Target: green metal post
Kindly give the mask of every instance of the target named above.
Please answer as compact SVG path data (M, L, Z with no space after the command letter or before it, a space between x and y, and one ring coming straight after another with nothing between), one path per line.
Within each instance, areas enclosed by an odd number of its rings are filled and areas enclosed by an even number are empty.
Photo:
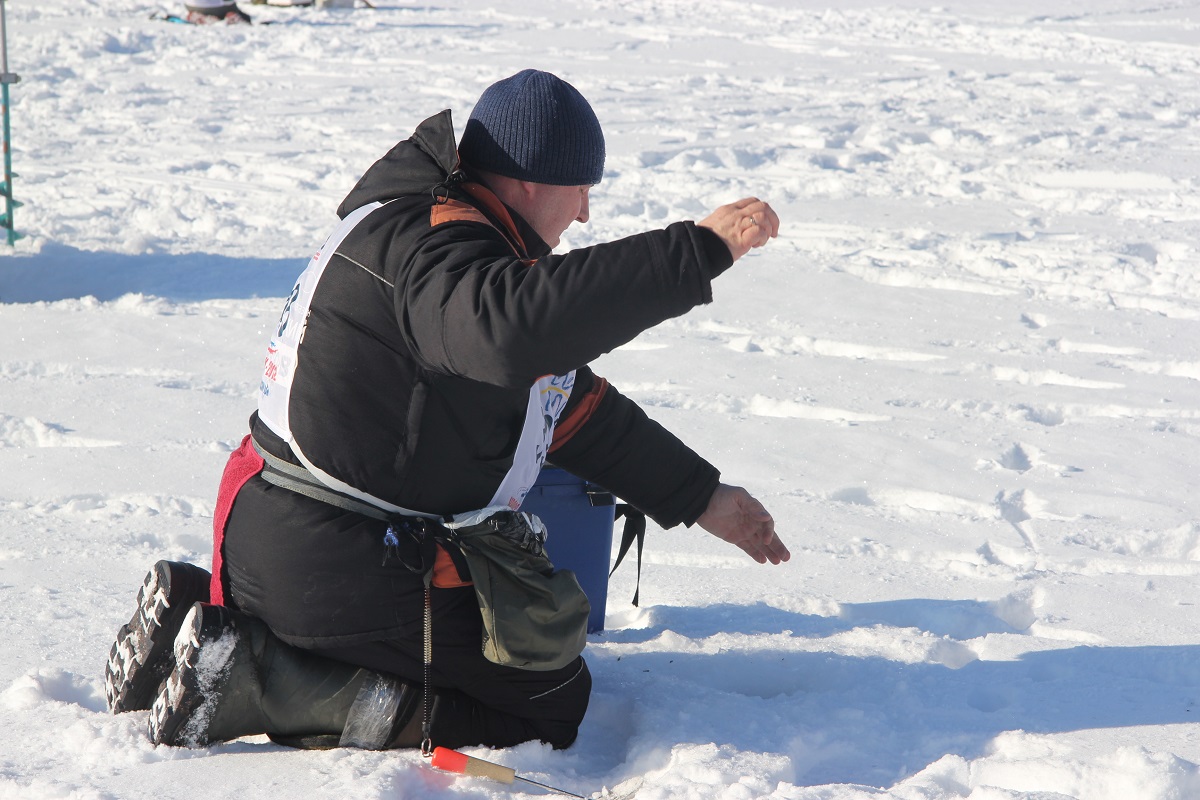
M11 143L9 100L9 85L19 81L19 76L8 72L6 27L5 20L5 0L0 0L0 111L3 139L3 182L0 187L5 203L5 210L0 222L7 231L7 245L13 245L18 237L14 225L13 210L21 204L13 200L13 177L11 161Z

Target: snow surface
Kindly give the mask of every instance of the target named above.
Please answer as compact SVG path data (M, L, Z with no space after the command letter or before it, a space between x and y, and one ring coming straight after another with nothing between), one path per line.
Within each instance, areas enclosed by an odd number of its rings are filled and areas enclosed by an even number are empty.
M377 11L245 7L269 26L200 28L150 21L155 4L106 0L13 0L7 3L12 94L18 228L28 236L0 255L0 790L4 798L501 798L537 794L434 772L414 752L291 752L259 738L193 751L150 746L143 713L107 715L100 681L108 649L150 564L163 557L207 564L215 487L226 456L244 433L267 335L293 279L333 225L336 204L365 168L427 116L449 106L461 124L484 86L529 65L559 72L590 97L608 134L609 160L587 224L568 231L567 246L584 246L689 217L751 193L771 200L784 222L783 236L717 280L714 303L648 332L596 368L769 505L794 556L787 566L760 566L699 530L650 531L639 608L631 607L634 569L624 565L611 584L606 631L587 646L596 692L577 745L561 753L535 743L483 754L531 778L585 794L641 777L640 799L938 800L1200 798L1200 478L1200 8L1191 0L849 0L591 0L587 3L376 0Z

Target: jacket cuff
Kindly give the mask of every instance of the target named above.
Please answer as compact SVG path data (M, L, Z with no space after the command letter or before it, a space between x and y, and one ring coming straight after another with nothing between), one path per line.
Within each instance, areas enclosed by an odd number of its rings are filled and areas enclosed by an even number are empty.
M688 503L681 511L679 515L679 522L690 528L706 510L711 499L719 485L720 473L705 461L706 474L701 482L697 486L697 490ZM665 519L661 521L656 519L662 527L667 528L671 527L671 521ZM664 525L663 522L669 523Z
M731 253L721 237L708 228L694 223L695 237L703 255L701 269L707 280L712 281L733 265L734 261Z

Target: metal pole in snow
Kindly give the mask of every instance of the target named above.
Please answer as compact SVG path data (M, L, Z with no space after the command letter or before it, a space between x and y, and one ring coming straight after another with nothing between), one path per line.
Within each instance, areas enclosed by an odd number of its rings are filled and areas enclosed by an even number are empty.
M12 246L18 237L14 229L13 209L21 204L13 200L12 180L13 176L11 164L9 97L9 85L19 81L19 76L8 71L6 26L5 21L5 0L0 0L0 117L2 117L3 151L3 181L0 185L0 190L5 200L4 214L0 218L0 224L7 229L7 243Z

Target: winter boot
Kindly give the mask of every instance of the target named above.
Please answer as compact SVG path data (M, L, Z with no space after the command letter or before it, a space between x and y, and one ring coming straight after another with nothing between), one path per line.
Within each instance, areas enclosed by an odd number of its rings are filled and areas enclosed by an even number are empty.
M374 750L406 745L421 697L420 688L396 678L319 656L283 643L259 620L222 607L197 602L191 610L175 643L176 665L152 706L148 735L153 743L193 747L264 733L279 743L308 748L355 746Z
M183 562L158 561L149 572L137 596L137 608L129 623L119 629L110 652L105 672L105 692L109 708L114 713L150 709L162 683L174 668L173 642L194 602L209 600L210 573L202 568Z

